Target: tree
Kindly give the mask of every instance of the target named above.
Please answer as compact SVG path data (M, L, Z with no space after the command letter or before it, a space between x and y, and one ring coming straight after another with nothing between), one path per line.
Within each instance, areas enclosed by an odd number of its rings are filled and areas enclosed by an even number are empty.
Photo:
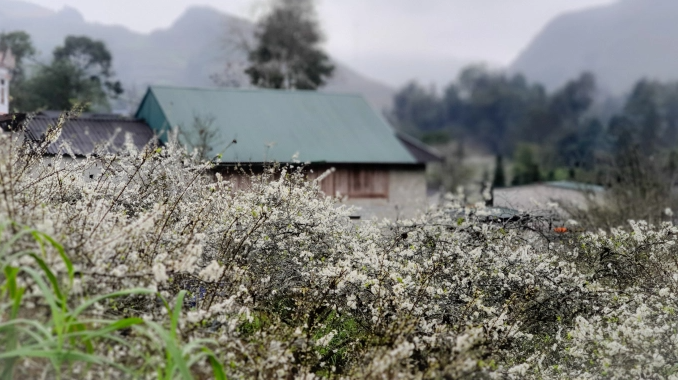
M14 84L23 80L25 75L25 68L23 65L25 60L35 56L36 50L33 45L30 35L23 31L13 31L15 32L4 33L0 33L0 51L4 51L10 48L15 58L16 65L12 73L12 78Z
M506 186L506 179L503 162L503 157L497 154L496 159L495 171L492 186L492 188L500 188Z
M249 77L252 84L259 87L279 89L309 89L313 90L324 85L334 72L334 68L325 52L319 46L322 41L322 36L319 25L316 19L314 5L312 0L275 0L271 12L258 23L258 29L255 35L257 45L248 55L250 65L245 71Z
M62 110L69 109L79 103L85 103L89 105L85 109L97 109L106 111L110 109L109 99L118 97L123 91L120 81L113 81L112 62L112 55L102 41L96 41L84 36L67 36L64 46L58 47L54 50L52 63L39 68L34 76L29 79L26 84L27 90L26 100L22 104L22 111L34 111L40 109L53 109Z
M586 72L576 79L568 82L562 88L552 95L550 102L550 110L557 119L559 123L559 128L565 128L577 125L580 119L593 103L596 89L596 82L593 74Z
M662 90L662 85L656 82L645 80L641 80L635 86L625 106L624 112L635 126L641 150L647 154L652 153L657 146L662 122L659 107Z
M517 147L514 157L514 165L512 185L520 185L529 184L541 181L541 174L539 165L535 157L534 149L528 145L522 144Z
M462 71L458 79L459 92L465 105L462 111L457 113L461 115L460 124L464 126L465 133L479 141L494 154L509 154L518 142L525 139L521 134L526 116L535 105L543 103L544 92L541 86L529 84L522 75L509 76L503 73L490 71L483 67L472 66Z
M393 117L395 122L403 131L413 133L422 132L429 133L437 130L441 130L444 125L444 117L441 102L435 92L427 90L416 82L411 82L398 92L395 95L393 100L394 104Z
M112 56L103 41L96 41L84 36L69 36L66 37L64 46L55 48L53 55L56 62L62 61L69 62L80 74L83 77L87 76L91 80L99 83L103 86L102 89L110 96L115 97L122 94L123 90L120 81L113 81L112 62Z
M26 70L26 60L35 57L36 51L33 45L30 35L22 31L14 31L6 33L0 33L0 51L4 51L9 48L14 56L16 65L12 72L12 76L11 91L10 95L11 99L10 104L12 110L19 109L23 109L24 102L26 98L27 93L25 84L27 75Z

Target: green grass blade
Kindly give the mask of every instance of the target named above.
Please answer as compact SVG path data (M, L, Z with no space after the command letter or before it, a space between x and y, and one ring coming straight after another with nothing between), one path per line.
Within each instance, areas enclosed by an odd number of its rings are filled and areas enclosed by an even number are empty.
M51 329L48 327L37 321L27 319L20 318L0 323L0 330L10 327L25 325L32 326L38 331L42 333L46 340L51 334Z
M41 335L33 329L24 326L19 325L15 326L8 326L12 329L15 329L16 336L21 336L26 335L33 339L34 342L43 348L50 346L50 336ZM27 346L29 342L24 338L22 341L22 346ZM5 349L8 350L15 348L8 345Z
M213 370L213 373L215 380L226 380L227 378L222 364L217 360L215 353L206 347L202 350L207 353L208 360Z
M22 267L21 270L29 274L37 284L41 291L43 296L49 305L52 313L52 318L55 324L54 328L59 328L62 320L62 312L58 304L57 300L49 287L44 281L42 277L38 272L31 268L26 267Z
M172 338L176 340L176 332L181 311L183 304L183 300L187 290L183 290L178 293L175 306L171 316L171 329L170 331Z
M56 242L52 237L44 233L35 231L33 235L36 240L41 239L47 240L51 245L51 246L57 250L67 268L69 278L71 285L74 278L74 268L72 263L68 256L67 256L63 247L60 243Z
M154 330L165 342L169 363L166 364L166 374L170 379L172 376L173 368L177 367L183 379L193 379L188 366L183 356L171 334L166 331L163 327L156 323L151 321L146 321L146 324Z
M54 293L57 297L60 305L65 305L66 300L60 289L57 278L53 273L49 267L44 261L44 260L37 255L33 253L29 254L37 263L43 271L51 284L53 288Z
M94 331L90 331L83 335L89 340L104 336L116 331L135 325L144 323L143 319L134 317L119 320L104 327Z
M16 278L20 270L21 269L7 266L4 271L6 279L6 284L10 299L12 299L12 305L10 315L10 319L14 319L17 316L25 288L21 288L17 287Z

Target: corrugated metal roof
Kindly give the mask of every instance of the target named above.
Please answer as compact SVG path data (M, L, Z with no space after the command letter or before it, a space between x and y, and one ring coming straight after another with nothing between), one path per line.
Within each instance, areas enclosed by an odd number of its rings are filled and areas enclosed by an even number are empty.
M602 186L584 183L579 182L567 181L553 181L545 183L549 186L554 187L571 190L575 190L587 192L602 192L605 190Z
M155 138L151 128L141 121L134 119L105 117L99 118L84 118L80 117L70 119L65 122L60 137L48 147L48 154L58 154L62 146L67 143L75 155L84 156L93 153L96 146L102 145L110 141L108 152L113 153L120 150L125 142L126 134L130 135L137 149L141 149ZM56 124L58 118L38 115L32 118L26 128L27 137L34 140L40 139L46 131L48 126Z
M191 134L194 118L213 119L213 127L220 137L211 142L210 155L223 154L222 162L253 162L272 161L289 162L298 151L300 161L339 163L389 163L412 164L418 162L398 140L392 128L360 96L321 93L312 91L289 91L183 88L151 86L137 113L137 117L146 119L154 130L161 132L178 125L184 134ZM156 114L158 105L166 120L160 122ZM237 143L225 148L235 139Z

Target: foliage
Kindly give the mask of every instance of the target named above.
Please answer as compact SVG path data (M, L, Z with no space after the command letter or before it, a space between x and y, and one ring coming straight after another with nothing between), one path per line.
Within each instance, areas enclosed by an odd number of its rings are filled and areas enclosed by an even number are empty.
M482 67L472 66L462 71L456 82L449 85L440 96L435 91L423 89L417 83L410 83L397 93L394 99L393 119L400 127L411 132L416 131L427 133L438 130L445 130L458 137L463 136L484 146L492 153L506 155L511 153L516 141L533 132L527 130L530 118L537 114L539 110L547 106L546 94L541 86L529 84L523 76L519 75L512 76L490 71Z
M540 85L529 83L523 76L491 71L483 67L472 66L462 71L455 82L450 84L440 96L433 90L425 90L415 83L410 83L395 95L392 119L400 128L423 138L442 133L484 148L486 152L495 155L509 156L517 154L516 150L524 143L552 147L534 159L542 162L545 170L555 170L561 167L592 167L595 161L595 150L602 146L602 128L599 121L588 117L596 90L594 77L587 73L567 83L560 89L550 94ZM440 142L445 138L437 137Z
M676 241L678 229L669 223L654 225L631 221L626 228L569 235L552 233L547 221L535 218L504 222L489 218L482 204L468 209L454 197L410 220L358 223L350 221L351 212L336 199L323 196L316 181L307 182L303 165L271 166L260 176L248 176L251 188L237 191L219 167L179 148L174 138L166 145L137 151L132 144L113 156L104 148L84 160L70 160L61 156L43 158L46 146L60 134L60 123L47 130L43 141L22 140L19 134L0 135L0 219L7 221L1 235L3 272L0 299L0 338L10 354L0 354L4 370L18 378L54 377L73 378L289 378L338 377L347 378L676 378L676 313L678 280ZM47 342L45 355L21 356L12 353L34 350L39 340Z
M112 56L105 44L101 41L96 41L84 36L66 36L64 46L56 48L53 53L55 61L67 61L77 69L83 76L87 76L92 80L98 82L110 96L117 96L123 92L120 82L110 80L113 76L112 67Z
M259 87L279 89L316 89L324 85L332 75L334 68L327 55L319 46L322 41L322 36L315 15L313 0L275 0L271 11L258 24L258 29L255 34L256 46L249 53L250 66L245 70L252 84Z
M411 82L402 88L394 97L393 117L402 129L409 132L428 132L444 128L445 124L442 113L442 107L434 92L423 88L415 82Z
M0 51L4 51L9 48L14 56L16 65L12 73L11 85L10 102L12 109L23 109L22 103L26 97L26 90L27 66L26 61L35 57L36 50L29 35L22 31L13 31L0 33Z
M535 156L536 150L533 146L527 145L520 145L516 151L514 161L512 185L517 185L528 184L541 181L542 177L539 164Z
M25 32L21 31L15 31L0 33L0 52L10 49L15 59L16 66L12 72L13 82L21 82L25 77L25 69L24 64L26 59L29 59L35 56L36 50L29 35Z
M503 157L500 155L496 155L495 170L492 185L493 188L500 188L506 186L506 178L503 161Z
M109 99L114 99L123 92L120 82L113 79L112 64L112 56L103 42L94 40L84 36L67 36L63 45L54 49L52 62L48 65L40 65L34 74L23 83L22 91L15 97L16 103L13 107L22 111L33 111L45 109L58 110L70 110L74 105L84 103L88 104L87 108L109 110Z
M618 168L632 150L636 150L657 162L664 161L678 142L678 84L659 82L645 79L639 80L619 107L612 105L612 100L603 101L596 87L595 77L586 72L549 94L538 84L530 84L522 76L490 71L482 67L468 67L440 95L433 89L426 89L416 83L407 84L395 96L391 118L398 127L431 143L444 143L449 137L483 148L486 154L525 157L525 145L540 146L532 154L532 159L546 176L538 175L535 169L528 169L519 163L512 169L524 178L512 178L515 184L562 177L559 173L567 173L566 178L609 186L610 182L626 180L610 180L617 175ZM648 170L654 171L653 166L648 164ZM526 170L533 174L526 175Z

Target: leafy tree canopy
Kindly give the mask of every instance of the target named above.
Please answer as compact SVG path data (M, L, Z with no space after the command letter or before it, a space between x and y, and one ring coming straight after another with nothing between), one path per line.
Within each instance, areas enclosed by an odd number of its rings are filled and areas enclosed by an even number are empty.
M0 51L4 51L10 48L15 58L16 66L13 72L13 82L20 82L24 77L24 60L34 57L36 53L36 49L33 45L30 35L22 31L12 31L14 32L0 33Z
M314 5L312 0L276 0L270 13L265 16L258 24L258 30L256 34L256 46L249 54L250 66L245 70L252 84L259 87L279 89L309 89L313 90L324 85L333 74L334 68L327 55L320 47L322 36L319 25L316 19Z
M112 55L103 42L93 40L85 36L67 36L64 45L56 48L53 53L53 59L50 64L39 67L35 74L26 82L26 90L22 99L18 99L15 107L23 111L34 111L40 109L68 110L76 103L85 103L89 105L85 109L96 109L107 112L110 108L109 99L118 97L123 91L121 83L113 79L114 75L112 69Z

